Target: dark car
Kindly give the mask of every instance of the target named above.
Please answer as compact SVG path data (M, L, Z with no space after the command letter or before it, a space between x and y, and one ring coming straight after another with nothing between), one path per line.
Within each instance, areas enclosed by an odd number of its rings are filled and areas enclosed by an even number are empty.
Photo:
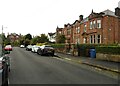
M40 46L41 47L37 50L37 54L42 55L50 55L54 56L54 53L55 51L53 47L49 45L44 45Z
M7 56L8 53L5 54L7 55L2 55L4 56L0 57L0 85L4 86L8 86L8 81L9 83L8 79L10 70L10 59L8 55Z

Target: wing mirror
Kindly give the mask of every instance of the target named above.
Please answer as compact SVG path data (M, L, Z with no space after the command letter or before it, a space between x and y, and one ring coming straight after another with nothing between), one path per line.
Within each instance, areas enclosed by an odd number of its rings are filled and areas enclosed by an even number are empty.
M4 51L4 54L10 54L10 51Z

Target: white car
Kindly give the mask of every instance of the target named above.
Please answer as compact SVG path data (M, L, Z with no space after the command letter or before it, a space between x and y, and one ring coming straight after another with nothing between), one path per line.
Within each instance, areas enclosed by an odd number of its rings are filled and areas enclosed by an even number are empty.
M32 47L32 51L31 49L32 52L37 53L37 50L41 47L36 45L35 45L33 46Z
M32 49L32 45L28 45L26 48L26 50L31 51Z
M20 48L24 48L25 46L24 45L20 45Z

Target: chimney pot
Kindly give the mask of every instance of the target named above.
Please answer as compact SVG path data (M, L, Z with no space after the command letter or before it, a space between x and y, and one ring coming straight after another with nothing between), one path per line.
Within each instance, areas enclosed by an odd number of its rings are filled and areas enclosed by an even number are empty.
M79 18L80 21L84 20L83 19L83 15L80 15Z

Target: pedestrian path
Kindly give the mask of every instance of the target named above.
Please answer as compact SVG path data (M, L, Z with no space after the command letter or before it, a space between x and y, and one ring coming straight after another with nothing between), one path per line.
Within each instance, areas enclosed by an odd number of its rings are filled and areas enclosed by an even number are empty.
M86 64L87 65L101 68L107 70L115 72L120 73L120 63L116 62L105 61L96 59L97 58L83 57L77 56L73 56L69 54L57 53L56 54L57 56L64 59L65 57L65 59L68 58L69 60L73 60L77 62L81 62L82 64Z

